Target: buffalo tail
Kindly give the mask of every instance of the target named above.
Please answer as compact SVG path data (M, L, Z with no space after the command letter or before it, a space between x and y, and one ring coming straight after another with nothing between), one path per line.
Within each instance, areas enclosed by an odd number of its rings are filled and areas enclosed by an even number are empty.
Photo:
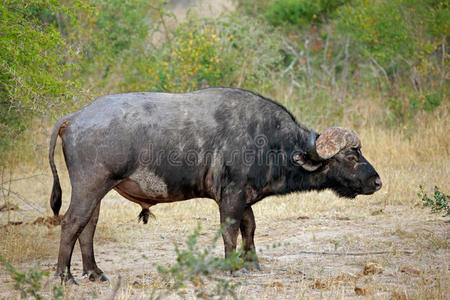
M50 205L55 216L58 216L62 203L62 192L56 166L54 162L54 152L56 144L57 139L62 125L67 119L66 117L59 120L56 124L51 135L49 147L49 161L51 169L53 176L53 186L50 199Z

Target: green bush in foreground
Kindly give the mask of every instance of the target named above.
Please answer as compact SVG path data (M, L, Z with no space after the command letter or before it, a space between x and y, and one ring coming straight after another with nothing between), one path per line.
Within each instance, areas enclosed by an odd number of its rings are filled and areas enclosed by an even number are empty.
M43 286L43 278L49 276L49 271L44 271L40 268L39 264L34 268L32 268L27 271L22 271L17 269L12 265L4 260L4 259L0 253L0 262L4 267L10 274L12 279L15 281L14 286L15 289L20 292L20 296L22 299L30 297L37 299L44 299L40 292ZM53 292L52 299L56 300L58 299L62 299L64 295L64 291L61 285L57 287L53 287Z
M167 291L176 293L182 297L185 293L182 288L190 286L194 289L196 297L207 299L211 297L217 297L222 298L230 296L236 300L238 298L235 291L238 284L220 276L225 272L231 272L246 265L243 259L243 251L233 252L228 258L215 257L212 252L216 245L217 241L223 233L224 227L219 230L209 245L203 248L198 247L198 239L200 235L200 225L198 225L193 234L189 235L187 240L185 249L181 249L175 246L175 251L177 255L176 263L168 267L158 266L157 270L163 277L167 283Z
M437 186L434 187L434 190L433 199L429 197L428 196L424 191L422 185L419 186L420 190L418 194L419 198L423 201L423 206L428 207L430 207L433 212L443 212L445 217L450 215L450 204L449 206L450 195L446 195L445 193L441 192Z

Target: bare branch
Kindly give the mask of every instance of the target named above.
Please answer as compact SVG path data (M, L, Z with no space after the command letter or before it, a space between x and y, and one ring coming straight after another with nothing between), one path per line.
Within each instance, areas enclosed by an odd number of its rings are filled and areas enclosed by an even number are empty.
M25 177L11 179L11 182L13 182L25 180L31 179L37 177L45 176L48 174L42 173L38 173L40 174L36 174Z
M389 82L389 79L387 73L381 65L379 65L377 61L371 56L369 56L370 60L380 69L385 77L386 81Z
M398 253L407 254L414 254L415 252L411 250L385 250L373 251L351 252L341 252L323 251L319 251L299 250L301 251L296 251L296 253L308 254L319 255L327 255L348 256L358 256L369 255L390 254Z
M115 285L111 295L110 300L114 300L116 297L121 284L121 277L119 274L118 279L116 285Z
M13 195L27 205L37 211L41 213L45 213L41 209L31 204L25 197L20 194L9 189L3 187L0 187L0 190L1 188L2 192L6 192L12 195Z

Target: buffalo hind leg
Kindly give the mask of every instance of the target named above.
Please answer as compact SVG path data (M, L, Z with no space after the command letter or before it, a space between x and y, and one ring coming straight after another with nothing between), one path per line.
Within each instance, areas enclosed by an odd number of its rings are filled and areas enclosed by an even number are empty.
M56 275L61 276L62 280L69 284L77 284L70 271L70 265L73 249L76 241L90 220L98 204L105 194L111 189L113 185L109 185L103 180L101 184L88 186L72 185L72 194L70 206L63 218L61 226L61 236Z
M104 274L102 270L98 268L95 260L94 253L93 240L98 220L99 213L101 201L99 201L88 223L83 230L79 236L78 240L79 240L82 255L83 267L83 277L87 278L91 281L95 281L98 279L101 281L107 281L108 277Z
M261 270L256 253L254 242L254 236L256 225L253 212L251 206L245 208L240 224L240 227L242 238L244 245L244 250L245 260L251 263L252 266L258 270Z

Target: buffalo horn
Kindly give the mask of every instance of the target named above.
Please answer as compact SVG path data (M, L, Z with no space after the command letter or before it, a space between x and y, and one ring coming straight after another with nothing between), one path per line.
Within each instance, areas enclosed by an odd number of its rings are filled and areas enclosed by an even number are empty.
M316 147L317 134L316 133L314 130L311 130L308 140L306 150L307 154L309 158L315 161L322 161L325 159L323 159L317 154Z

